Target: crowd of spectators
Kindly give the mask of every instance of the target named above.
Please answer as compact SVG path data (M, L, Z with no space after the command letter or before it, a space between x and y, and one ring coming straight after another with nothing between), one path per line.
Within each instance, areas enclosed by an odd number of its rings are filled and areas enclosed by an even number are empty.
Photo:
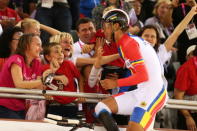
M163 65L166 79L165 83L168 89L170 98L180 99L197 100L197 14L197 5L195 0L45 0L0 0L0 87L35 89L51 89L42 83L48 75L53 74L54 78L52 83L58 87L58 90L65 91L92 93L115 94L128 91L135 90L135 86L124 87L111 90L104 90L99 82L100 79L109 78L117 79L126 77L131 72L125 69L124 61L117 56L118 50L114 38L110 24L103 25L102 20L103 14L112 9L121 9L127 12L130 20L128 33L135 34L149 42L155 50L162 65ZM47 113L55 114L67 117L76 118L79 110L84 112L87 122L90 123L96 122L94 115L95 104L86 103L86 98L65 97L55 96L45 96L47 101L33 100L23 100L15 98L0 98L0 118L9 118L33 120L42 120ZM156 119L157 127L188 129L195 131L197 130L197 111L179 110L177 112L178 116L174 117L174 112L166 111L161 111ZM118 124L127 124L129 117L113 116L118 121L122 121ZM176 118L175 120L169 120L171 117Z

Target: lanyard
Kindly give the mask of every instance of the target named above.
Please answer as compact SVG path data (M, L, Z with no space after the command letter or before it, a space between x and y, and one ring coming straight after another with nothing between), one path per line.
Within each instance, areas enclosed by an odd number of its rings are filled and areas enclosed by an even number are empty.
M186 16L185 7L184 3L181 4L183 15Z
M79 40L78 42L80 47L82 50L82 46L83 46L81 42Z

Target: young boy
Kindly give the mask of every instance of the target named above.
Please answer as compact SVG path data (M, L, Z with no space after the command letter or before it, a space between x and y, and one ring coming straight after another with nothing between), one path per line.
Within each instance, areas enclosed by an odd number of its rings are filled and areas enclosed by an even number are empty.
M47 65L44 65L43 70L45 70L51 68L52 72L56 73L55 74L54 79L52 82L54 85L58 86L58 90L61 91L65 91L76 92L77 90L75 82L75 78L79 78L80 74L79 72L72 62L68 60L64 60L64 56L61 45L57 43L50 43L49 45L44 48L44 57L48 63ZM59 103L61 103L60 105L56 103L57 104L53 106L49 106L48 111L48 113L56 114L58 115L65 116L69 117L71 114L71 118L77 111L77 106L75 105L70 106L70 105L65 108L66 105L61 105L63 104L67 104L67 105L74 101L77 98L73 97L55 96L53 96L53 99Z

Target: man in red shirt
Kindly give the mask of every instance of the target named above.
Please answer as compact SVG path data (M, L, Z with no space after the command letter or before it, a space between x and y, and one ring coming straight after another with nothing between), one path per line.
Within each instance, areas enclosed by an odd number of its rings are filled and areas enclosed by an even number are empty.
M193 54L193 56L179 68L177 72L175 84L174 88L174 95L176 99L186 99L196 101L197 99L197 45L196 47L192 54ZM196 128L197 120L197 113L192 111L184 110L180 110L178 117L179 117L178 120L177 125L178 129L186 129L194 131L196 131L197 127ZM190 54L189 52L188 54Z
M0 24L2 25L3 29L7 28L8 26L12 26L14 25L21 20L21 19L17 12L14 10L10 8L8 8L8 6L9 0L0 0Z

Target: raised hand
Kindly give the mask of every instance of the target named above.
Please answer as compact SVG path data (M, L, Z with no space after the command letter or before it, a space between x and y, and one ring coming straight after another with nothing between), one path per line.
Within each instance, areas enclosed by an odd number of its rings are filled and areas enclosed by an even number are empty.
M65 87L69 82L68 79L65 75L55 75L54 78L56 80L58 80L62 82L62 85L63 83Z
M101 47L100 46L97 50L97 56L96 60L94 64L95 68L100 68L101 66L101 61L103 53L103 48Z
M97 50L97 58L101 59L100 58L102 57L103 53L103 48L101 47L100 46Z
M104 43L105 43L105 39L103 37L99 37L97 38L96 39L96 45L95 49L98 49L99 47L103 47Z
M57 60L58 59L52 59L52 61L50 63L50 68L53 73L54 73L58 70L60 66Z
M82 48L82 53L89 53L93 50L95 45L93 44L84 44Z

